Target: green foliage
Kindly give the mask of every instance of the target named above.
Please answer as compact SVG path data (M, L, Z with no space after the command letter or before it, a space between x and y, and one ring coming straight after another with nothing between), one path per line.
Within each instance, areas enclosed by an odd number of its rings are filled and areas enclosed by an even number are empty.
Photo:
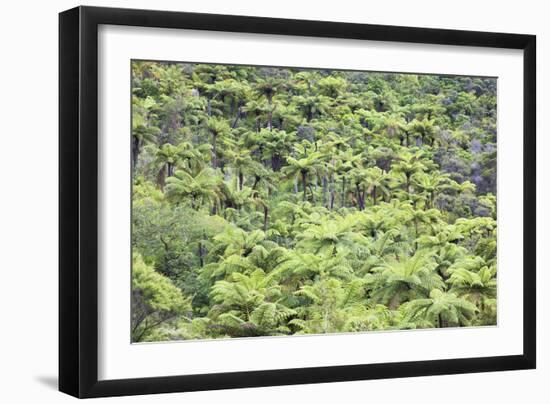
M496 83L494 79L440 76L149 62L132 63L132 243L133 251L132 338L134 342L385 330L420 328L496 325L497 272L496 253Z
M281 290L274 276L265 274L260 268L248 275L237 272L232 273L227 281L223 280L215 283L212 288L212 297L215 304L208 315L215 321L217 320L223 333L233 337L242 336L273 335L281 333L288 333L288 328L284 327L284 322L296 312L278 302L281 297Z
M173 284L171 280L155 271L152 266L145 264L141 256L137 254L133 256L132 279L132 293L133 301L132 326L132 341L141 341L146 340L154 329L179 315L185 316L186 312L190 311L191 306L188 299L184 298L180 290Z
M413 300L405 304L404 308L405 314L404 322L407 323L418 321L421 326L435 327L462 326L469 325L469 321L473 317L477 310L476 306L463 298L459 297L453 293L442 291L438 289L433 289L430 293L428 298L418 299Z

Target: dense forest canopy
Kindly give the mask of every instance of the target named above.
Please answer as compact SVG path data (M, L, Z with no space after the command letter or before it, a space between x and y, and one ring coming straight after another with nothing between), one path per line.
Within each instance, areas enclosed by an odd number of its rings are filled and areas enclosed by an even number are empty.
M132 66L132 146L133 204L132 335L133 342L469 326L496 325L496 79L487 78L133 61Z

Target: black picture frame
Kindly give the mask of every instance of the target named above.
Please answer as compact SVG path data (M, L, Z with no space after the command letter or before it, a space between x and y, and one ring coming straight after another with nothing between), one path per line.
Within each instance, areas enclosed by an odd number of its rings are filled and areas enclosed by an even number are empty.
M536 364L536 146L536 36L528 35L403 27L315 21L111 8L77 7L59 14L59 297L59 390L79 398L283 385L494 371L535 368ZM98 28L100 24L320 37L413 43L519 49L523 51L524 68L523 111L524 173L523 206L523 351L521 355L324 367L302 368L98 381L98 141Z

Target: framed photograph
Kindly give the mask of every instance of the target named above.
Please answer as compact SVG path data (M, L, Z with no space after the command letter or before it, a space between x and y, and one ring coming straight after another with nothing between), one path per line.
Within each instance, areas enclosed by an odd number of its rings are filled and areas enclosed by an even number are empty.
M142 10L79 7L60 13L60 256L59 390L79 398L524 369L535 369L536 248L535 237L535 36L527 35Z

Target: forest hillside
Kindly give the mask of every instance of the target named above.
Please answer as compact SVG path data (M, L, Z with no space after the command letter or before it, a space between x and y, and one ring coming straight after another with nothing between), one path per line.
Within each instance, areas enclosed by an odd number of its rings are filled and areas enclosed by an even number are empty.
M133 61L132 66L132 342L324 333L496 325L496 82L495 78L463 77Z

